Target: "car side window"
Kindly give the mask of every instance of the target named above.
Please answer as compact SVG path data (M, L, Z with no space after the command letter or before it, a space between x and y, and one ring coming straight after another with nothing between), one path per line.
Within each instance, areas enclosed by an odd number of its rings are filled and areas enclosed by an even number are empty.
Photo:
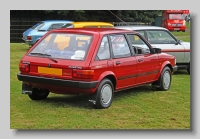
M175 44L176 42L176 41L168 32L163 30L164 31L160 30L149 30L148 32L147 30L147 35L149 43L154 44Z
M51 30L55 29L60 28L64 25L62 24L53 24L49 27L48 31Z
M110 50L107 36L104 36L99 47L99 48L96 59L101 60L110 59L111 55L110 57Z
M137 32L145 38L145 34L144 31L138 30Z
M141 39L138 35L134 34L128 34L129 39L136 54L149 54L150 53L150 49L148 45L144 42L145 41Z
M118 58L131 56L131 52L126 39L124 35L110 35L110 39L111 41L112 47L111 47L113 52L114 58Z

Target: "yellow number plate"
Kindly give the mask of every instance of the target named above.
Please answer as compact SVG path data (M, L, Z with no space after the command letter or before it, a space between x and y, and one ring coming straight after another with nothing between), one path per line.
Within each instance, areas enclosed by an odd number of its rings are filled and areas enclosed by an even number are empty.
M42 67L38 67L38 73L51 74L58 75L62 75L62 69L56 68L50 68Z

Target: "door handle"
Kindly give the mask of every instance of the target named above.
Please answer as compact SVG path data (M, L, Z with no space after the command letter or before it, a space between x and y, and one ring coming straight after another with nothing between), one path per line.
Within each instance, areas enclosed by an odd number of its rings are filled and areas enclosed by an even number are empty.
M118 61L117 60L116 65L119 65L120 63L120 61Z
M138 62L142 62L144 60L142 59L138 59Z

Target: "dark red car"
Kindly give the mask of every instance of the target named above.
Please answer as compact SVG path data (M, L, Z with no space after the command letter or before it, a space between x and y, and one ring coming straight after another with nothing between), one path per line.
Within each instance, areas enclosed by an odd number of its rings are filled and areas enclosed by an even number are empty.
M177 70L176 61L175 57L165 53L161 53L161 49L152 47L139 33L133 31L110 28L73 28L69 29L59 29L50 31L37 42L25 55L21 60L19 64L19 68L20 72L17 76L19 81L22 81L22 93L27 95L33 100L39 100L46 99L50 92L60 94L91 94L91 99L88 100L97 108L107 108L111 105L113 98L115 92L126 89L147 84L151 84L161 90L169 90L171 83L172 73Z

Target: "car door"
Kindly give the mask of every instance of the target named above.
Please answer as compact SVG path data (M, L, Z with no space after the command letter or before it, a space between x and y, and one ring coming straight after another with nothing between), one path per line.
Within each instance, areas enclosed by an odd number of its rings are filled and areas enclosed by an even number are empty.
M163 50L161 51L175 56L176 58L177 63L182 63L186 60L184 60L185 56L185 52L187 51L184 47L184 46L176 42L178 41L176 39L169 31L165 30L147 30L146 33L147 39L151 45L155 47L160 48Z
M142 38L142 37L136 34L129 34L127 35L133 48L134 49L136 54L135 55L136 60L137 64L137 74L136 83L137 85L146 83L154 81L158 78L158 76L160 68L159 59L158 54L153 54L152 49Z
M117 79L117 81L116 88L119 89L124 89L122 88L133 86L135 83L137 72L137 63L136 58L132 56L130 47L129 46L126 38L124 34L111 34L110 37L111 46L114 68Z

